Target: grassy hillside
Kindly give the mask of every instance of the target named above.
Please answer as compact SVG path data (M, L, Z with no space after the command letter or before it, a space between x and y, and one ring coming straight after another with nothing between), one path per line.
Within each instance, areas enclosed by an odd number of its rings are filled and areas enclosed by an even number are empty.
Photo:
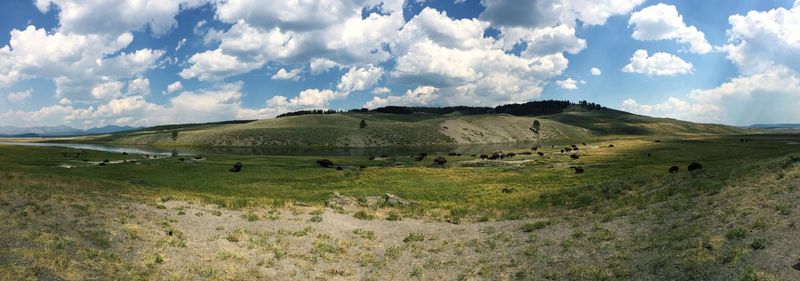
M372 112L293 116L238 124L208 124L200 126L170 127L160 127L134 132L117 134L96 138L95 141L104 141L125 144L150 145L245 146L321 146L362 147L396 145L467 144L480 144L528 141L585 140L621 135L647 136L730 134L743 133L743 129L713 124L699 124L671 119L646 117L613 110L601 110L585 112L568 112L538 117L498 114L468 115L462 116L457 113L442 115L414 114L393 114ZM534 119L542 122L542 128L537 135L529 129ZM368 123L364 129L359 126L361 119Z

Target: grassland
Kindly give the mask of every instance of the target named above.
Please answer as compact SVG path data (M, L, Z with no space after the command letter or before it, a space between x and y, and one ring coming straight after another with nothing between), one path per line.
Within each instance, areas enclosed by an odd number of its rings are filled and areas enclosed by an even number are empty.
M675 136L746 133L745 129L713 124L699 124L664 118L653 118L608 109L597 111L571 111L545 116L515 116L504 114L466 115L414 115L371 113L351 113L316 115L306 115L262 120L239 124L205 124L186 126L162 126L138 131L78 139L80 141L102 142L133 145L184 146L311 146L372 147L394 145L476 144L514 142L546 142L595 139L613 139L623 136ZM534 120L539 120L542 124L540 132L532 133L529 129ZM364 129L359 126L361 120L365 120L367 125Z
M323 156L266 156L206 155L198 161L168 157L157 159L89 151L75 159L70 149L0 146L0 217L2 224L0 275L10 279L33 279L57 276L66 279L291 279L380 280L385 279L510 280L792 280L798 272L791 268L800 257L794 249L799 245L794 218L799 211L800 147L788 143L800 140L796 135L627 137L580 144L578 161L559 151L567 142L541 147L546 156L520 156L500 161L479 160L471 156L445 156L449 163L442 168L431 164L432 155L424 161L415 161L408 154L370 160L365 157L326 157L344 170L320 168L315 162ZM380 204L327 209L323 202L336 192L357 198L391 193L419 204L403 207ZM685 166L694 160L703 164L703 171L688 173ZM243 162L242 173L227 171L234 162ZM90 164L107 159L111 162L134 160L138 163ZM573 174L569 166L584 166L585 174ZM678 174L666 173L671 165L682 166Z

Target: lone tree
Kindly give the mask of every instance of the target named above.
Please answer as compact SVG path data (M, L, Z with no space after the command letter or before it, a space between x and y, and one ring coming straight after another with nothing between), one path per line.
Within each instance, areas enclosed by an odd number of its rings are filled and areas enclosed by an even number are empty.
M539 134L540 128L541 130L541 125L539 121L535 119L531 127L530 126L530 130L537 134Z
M360 122L359 127L359 128L363 129L363 128L367 127L367 123L366 121L362 119Z

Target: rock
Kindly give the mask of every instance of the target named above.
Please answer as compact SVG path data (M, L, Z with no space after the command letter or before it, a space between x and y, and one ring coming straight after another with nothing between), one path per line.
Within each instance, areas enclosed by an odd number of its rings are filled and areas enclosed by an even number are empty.
M401 197L388 193L387 192L384 196L385 202L386 204L391 205L409 205L416 204L415 202L401 198Z
M356 205L357 201L355 198L347 196L342 195L338 192L334 192L332 196L327 200L325 202L325 206L331 207L333 208L340 207Z

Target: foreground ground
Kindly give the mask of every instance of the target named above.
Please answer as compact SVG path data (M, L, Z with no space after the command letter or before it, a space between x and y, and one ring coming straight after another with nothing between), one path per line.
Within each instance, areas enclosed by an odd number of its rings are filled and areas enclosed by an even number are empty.
M345 170L319 168L314 162L318 157L272 157L209 155L195 161L87 152L76 160L68 149L0 146L0 249L0 279L78 280L87 279L193 280L198 279L280 279L359 280L412 279L473 280L796 280L800 272L791 267L798 262L800 239L795 233L798 213L800 158L795 136L750 136L694 139L631 139L581 145L580 159L572 160L557 147L544 147L545 157L533 155L497 161L483 161L467 155L448 158L447 167L433 167L429 160L416 162L407 155L391 155L387 159L369 160L364 157L333 157ZM381 195L388 192L420 203L410 207L379 205L327 208L322 204L335 191L353 197ZM688 174L686 166L691 160L703 163L704 170ZM242 173L226 171L236 160L245 164ZM585 166L585 174L573 175L568 166ZM666 173L671 164L682 166L678 174ZM109 159L105 167L94 164ZM135 159L138 164L121 162Z

